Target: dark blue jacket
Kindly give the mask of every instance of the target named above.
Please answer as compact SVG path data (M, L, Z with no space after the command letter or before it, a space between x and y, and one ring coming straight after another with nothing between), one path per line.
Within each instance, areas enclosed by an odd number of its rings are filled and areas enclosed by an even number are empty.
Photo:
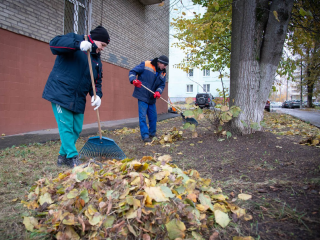
M50 74L44 89L42 97L50 102L55 103L75 113L85 113L86 97L88 93L93 96L92 86L89 68L87 53L80 50L80 44L84 39L84 35L78 35L70 32L69 34L58 36L54 38L50 41L50 48L53 54L57 55L54 66ZM102 77L102 64L100 58L100 54L96 54L96 47L89 35L89 40L93 45L91 56L92 67L95 83L96 93L101 99L102 95L101 87Z
M142 83L142 84L154 92L158 91L161 95L165 87L166 79L166 74L165 70L160 71L156 66L156 60L155 58L152 62L148 61L142 62L131 70L129 72L129 80L131 84L133 80L137 79L136 77L138 74L138 78ZM149 104L155 104L156 100L151 92L142 87L140 88L135 87L134 91L132 96L140 100Z

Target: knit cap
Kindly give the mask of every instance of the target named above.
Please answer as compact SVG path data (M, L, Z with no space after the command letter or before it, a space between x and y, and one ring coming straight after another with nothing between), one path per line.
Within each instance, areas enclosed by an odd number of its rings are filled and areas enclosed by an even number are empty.
M97 27L91 31L90 32L91 38L94 40L103 42L109 44L110 40L109 34L108 34L107 30L103 27L101 26L99 26Z
M168 65L169 61L168 57L164 55L162 55L158 58L158 62L162 63L166 65Z

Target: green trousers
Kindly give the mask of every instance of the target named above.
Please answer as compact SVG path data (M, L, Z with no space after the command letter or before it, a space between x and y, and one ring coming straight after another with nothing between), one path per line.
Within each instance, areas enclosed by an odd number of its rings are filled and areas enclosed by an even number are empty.
M78 155L78 153L75 144L82 130L84 115L85 114L75 113L62 107L58 104L52 103L52 107L57 123L60 136L61 144L59 154L68 157L66 158L71 158Z

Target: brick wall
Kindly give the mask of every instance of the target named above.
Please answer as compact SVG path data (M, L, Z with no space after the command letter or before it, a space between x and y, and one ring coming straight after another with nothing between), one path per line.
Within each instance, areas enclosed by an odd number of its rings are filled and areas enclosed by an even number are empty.
M63 26L64 4L64 0L7 0L0 2L0 27L4 29L48 43L55 35L63 34Z
M49 102L41 98L44 86L54 63L55 56L51 54L48 43L54 36L63 34L63 26L64 0L8 0L0 2L0 51L2 55L0 62L0 133L9 135L50 128L56 128L55 120ZM169 17L168 8L169 0L163 8L157 5L144 6L137 0L92 0L92 24L93 28L102 23L108 29L111 39L109 46L105 49L102 57L104 74L103 83L104 96L100 110L101 121L138 117L137 101L132 98L133 85L129 84L128 77L128 70L141 62L169 52ZM91 123L96 122L96 114L88 105L85 114L85 123ZM167 112L167 104L162 101L157 101L158 114ZM167 99L167 86L162 96Z
M169 0L165 1L164 6L154 5L145 6L137 0L91 0L92 4L92 29L101 24L108 30L111 40L107 49L102 56L102 60L129 69L133 67L142 61L151 59L159 56L163 54L168 56L169 52ZM8 0L0 2L0 27L7 30L48 43L54 36L63 34L64 8L64 0Z

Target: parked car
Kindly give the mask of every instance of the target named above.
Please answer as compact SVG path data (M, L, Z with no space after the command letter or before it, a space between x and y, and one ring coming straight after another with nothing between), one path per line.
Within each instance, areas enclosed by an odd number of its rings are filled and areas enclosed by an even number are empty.
M282 107L282 103L280 102L271 102L270 105L271 108L281 108Z
M267 100L265 106L265 108L264 109L269 112L270 112L270 100Z
M291 100L287 100L283 102L282 107L283 108L292 108L292 101Z
M298 100L293 100L292 103L291 108L300 108L300 102L302 101Z
M200 107L201 109L205 107L210 108L210 107L214 107L215 105L215 103L213 101L214 97L209 93L198 93L196 96L195 105Z

